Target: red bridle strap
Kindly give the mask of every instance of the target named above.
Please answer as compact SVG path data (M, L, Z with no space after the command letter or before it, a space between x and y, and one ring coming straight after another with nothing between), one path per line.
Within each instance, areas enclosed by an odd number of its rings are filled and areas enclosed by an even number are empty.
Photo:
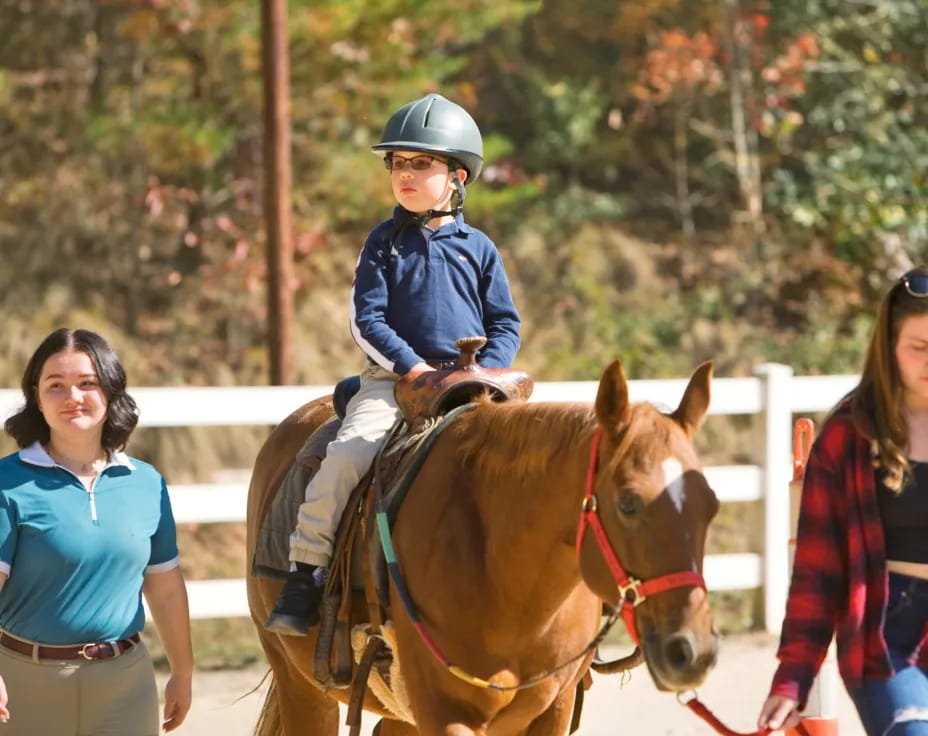
M585 492L576 540L576 549L579 562L582 544L587 527L591 527L601 552L617 585L623 618L630 635L636 644L641 644L634 618L634 608L641 603L649 596L678 587L695 586L706 588L702 574L694 571L687 571L667 574L647 581L642 581L629 576L619 561L609 540L598 513L598 504L595 492L595 479L598 466L598 451L603 429L598 427L591 443L590 456L587 472Z

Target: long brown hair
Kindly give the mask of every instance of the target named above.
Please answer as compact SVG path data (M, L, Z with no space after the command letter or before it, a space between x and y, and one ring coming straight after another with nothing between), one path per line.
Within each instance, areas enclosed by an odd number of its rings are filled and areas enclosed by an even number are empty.
M912 474L907 455L909 443L907 423L903 411L903 389L895 355L895 348L903 324L908 318L928 313L928 294L921 296L910 293L905 279L914 275L928 280L928 267L922 266L911 270L893 284L881 301L859 383L850 394L855 425L861 433L871 441L874 453L874 465L884 471L883 481L888 489L899 493Z

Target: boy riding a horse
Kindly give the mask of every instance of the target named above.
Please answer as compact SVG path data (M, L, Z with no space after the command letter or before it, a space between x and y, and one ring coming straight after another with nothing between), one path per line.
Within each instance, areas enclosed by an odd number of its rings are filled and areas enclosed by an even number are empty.
M357 263L352 290L350 330L355 341L369 361L361 376L361 388L348 402L344 419L316 475L309 481L290 543L291 570L265 627L280 634L305 635L318 621L324 575L331 558L336 527L353 488L370 465L400 415L393 389L399 379L410 381L427 371L450 368L458 354L454 341L463 336L484 335L488 340L478 354L479 365L490 368L509 368L519 346L520 319L511 297L507 275L495 245L484 233L466 224L462 214L466 185L477 179L484 159L480 130L465 109L437 94L429 94L402 107L392 115L373 151L383 155L397 203L392 218L377 225L367 238Z

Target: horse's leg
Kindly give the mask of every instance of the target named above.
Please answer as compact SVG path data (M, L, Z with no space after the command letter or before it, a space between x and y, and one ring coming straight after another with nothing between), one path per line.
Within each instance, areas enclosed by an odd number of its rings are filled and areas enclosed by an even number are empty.
M441 708L435 708L427 713L417 715L417 725L419 730L396 732L397 736L412 736L416 734L423 734L429 736L486 736L486 729L482 727L477 727L466 725L469 719L465 718L456 708L457 717L448 713L442 713ZM393 735L394 731L385 731L383 733ZM383 721L384 726L388 725Z
M434 734L437 736L486 736L486 732L484 729L476 730L461 724L449 724L432 731L422 731L422 733ZM404 736L408 733L412 736L419 733L417 730L410 732L402 732L402 736Z
M338 702L325 696L322 691L307 682L290 683L290 689L286 691L282 686L279 691L281 720L283 727L282 736L337 736L339 729L339 713Z
M411 725L403 721L383 718L373 730L371 736L418 736L418 731Z
M281 736L337 736L339 728L339 710L337 701L329 698L306 678L293 663L288 655L281 638L262 632L260 636L275 678L277 699L282 729Z
M567 733L571 720L575 696L575 687L569 687L558 696L548 709L533 721L525 732L525 736L561 736Z

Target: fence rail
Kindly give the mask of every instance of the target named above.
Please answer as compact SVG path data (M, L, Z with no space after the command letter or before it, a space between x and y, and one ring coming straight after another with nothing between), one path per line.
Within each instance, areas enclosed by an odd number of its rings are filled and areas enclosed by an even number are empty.
M764 364L757 367L753 378L714 378L709 415L764 415L764 448L760 465L706 466L706 477L723 503L765 501L763 554L707 554L704 572L710 591L764 589L764 624L768 631L779 632L788 586L789 488L791 473L791 439L793 415L825 411L854 386L856 376L795 377L789 365ZM131 391L140 408L140 426L150 427L275 425L301 404L331 392L331 386L304 386L300 387L186 387L136 388ZM247 487L245 483L169 485L177 523L242 522L245 518ZM188 581L192 618L222 618L248 615L244 579ZM629 381L629 394L632 401L647 401L673 408L679 403L688 379ZM538 383L531 401L594 401L598 381ZM20 391L0 388L0 417L5 418L22 404Z

